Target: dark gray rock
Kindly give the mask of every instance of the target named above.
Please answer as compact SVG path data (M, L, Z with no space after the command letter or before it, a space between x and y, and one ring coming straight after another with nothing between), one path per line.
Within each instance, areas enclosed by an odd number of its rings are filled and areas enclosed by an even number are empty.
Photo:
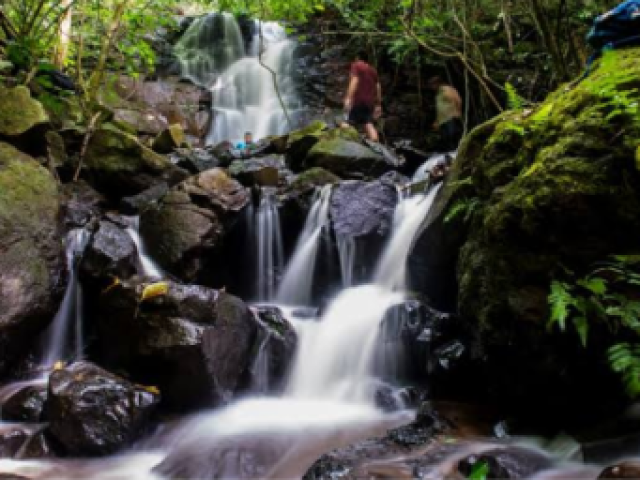
M458 471L468 478L471 474L478 463L485 463L488 468L487 479L512 479L529 478L535 474L551 467L552 463L550 458L538 451L517 447L510 446L503 448L498 448L484 452L481 454L468 456L460 461L458 465Z
M120 209L122 213L134 215L140 213L168 193L170 187L165 183L163 182L148 189L134 196L123 198L120 202Z
M35 423L43 420L42 416L44 407L47 397L47 385L32 385L23 388L11 396L2 406L1 411L3 420Z
M135 245L127 232L120 227L109 221L104 220L99 223L98 229L94 234L84 254L82 265L82 271L95 278L104 277L108 275L114 275L119 278L129 276L135 272L136 252Z
M63 369L57 370L51 374L49 384L49 394L46 405L50 433L73 455L98 455L112 453L128 445L140 435L145 427L150 415L160 400L158 394L114 375L88 362L77 362Z

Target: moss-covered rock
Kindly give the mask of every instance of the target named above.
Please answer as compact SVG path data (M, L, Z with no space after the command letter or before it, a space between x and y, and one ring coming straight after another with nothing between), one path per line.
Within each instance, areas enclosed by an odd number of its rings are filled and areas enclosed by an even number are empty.
M545 403L577 413L575 400L592 391L607 392L610 381L600 338L594 334L587 350L581 347L576 337L552 333L547 330L549 311L547 300L551 281L566 268L581 272L611 254L640 253L640 176L636 167L636 152L640 135L640 48L607 53L596 65L591 75L580 83L559 89L534 110L507 113L473 131L464 144L424 236L438 229L458 232L447 239L461 249L457 259L459 312L480 346L474 352L477 359L483 358L487 376L477 378L487 382L481 388L507 401L540 406ZM427 249L430 245L418 242L418 248ZM518 389L511 383L516 374Z
M0 375L4 372L16 358L27 353L35 336L55 314L59 291L58 280L61 273L61 245L57 228L57 219L59 211L58 191L56 182L49 172L29 156L4 143L0 143L0 352Z
M326 130L327 126L324 122L316 121L299 130L293 131L288 135L286 143L286 157L288 166L295 171L299 171L304 169L304 160L309 151L319 140L322 135Z
M163 130L154 140L152 147L154 151L163 154L167 154L173 152L175 149L187 146L187 143L184 131L180 124L174 124Z
M309 152L304 163L308 167L321 167L343 177L350 178L369 178L378 176L391 169L385 161L384 157L358 142L338 136L334 138L322 138Z
M0 104L2 108L0 112L0 135L10 138L15 138L28 132L32 129L45 125L50 121L41 103L31 97L29 89L23 85L13 88L0 87Z
M187 172L175 166L165 157L154 152L140 143L136 137L120 130L109 123L100 128L92 135L88 146L84 163L84 171L90 183L99 191L109 197L118 199L127 196L135 195L163 181L171 185L178 183L188 176Z

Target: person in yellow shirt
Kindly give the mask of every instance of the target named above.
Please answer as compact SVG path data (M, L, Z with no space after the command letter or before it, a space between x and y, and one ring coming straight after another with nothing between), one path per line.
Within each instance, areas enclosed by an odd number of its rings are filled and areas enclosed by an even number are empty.
M442 150L446 152L456 150L462 137L464 129L462 119L462 100L457 90L453 87L449 85L439 76L434 76L428 80L427 87L436 94L436 119L433 125L433 129L440 131Z

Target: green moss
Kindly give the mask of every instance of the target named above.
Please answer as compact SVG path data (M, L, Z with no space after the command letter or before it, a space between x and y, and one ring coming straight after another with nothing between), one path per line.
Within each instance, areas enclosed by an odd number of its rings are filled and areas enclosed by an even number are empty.
M298 191L302 191L319 186L338 183L340 181L340 177L322 168L316 167L305 171L298 175L292 183L289 190Z
M57 197L58 193L56 184L49 172L29 156L20 152L10 145L0 142L0 234L6 234L14 230L31 231L35 234L40 228L41 224L48 224L55 221L58 211Z
M30 92L28 88L24 86L19 86L14 88L8 88L0 87L0 134L5 136L12 137L22 135L37 126L48 123L49 119L41 103L31 98Z

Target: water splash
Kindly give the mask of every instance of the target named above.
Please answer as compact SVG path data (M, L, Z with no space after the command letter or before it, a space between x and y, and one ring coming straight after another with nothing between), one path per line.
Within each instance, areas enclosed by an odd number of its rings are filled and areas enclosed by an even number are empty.
M42 367L52 367L56 362L72 355L76 360L82 358L84 346L83 341L83 318L82 289L78 277L79 264L90 237L89 232L84 229L74 229L67 234L66 245L66 255L69 278L66 291L61 305L52 323L45 334L45 345L42 362ZM71 355L72 345L75 345L75 352ZM73 336L71 332L71 328L75 329Z
M143 272L144 276L154 280L158 280L163 278L166 276L162 270L147 253L144 243L139 232L139 217L131 217L130 222L131 226L126 229L126 231L132 240L136 247L139 262Z
M326 185L318 192L308 215L302 232L299 237L294 253L287 267L276 297L278 302L287 305L310 305L316 260L321 240L322 229L327 227L331 192L331 185Z
M260 204L256 213L257 233L257 250L258 266L257 285L258 301L273 301L275 294L277 275L283 268L284 258L281 228L276 193L276 189L264 186L261 190Z

